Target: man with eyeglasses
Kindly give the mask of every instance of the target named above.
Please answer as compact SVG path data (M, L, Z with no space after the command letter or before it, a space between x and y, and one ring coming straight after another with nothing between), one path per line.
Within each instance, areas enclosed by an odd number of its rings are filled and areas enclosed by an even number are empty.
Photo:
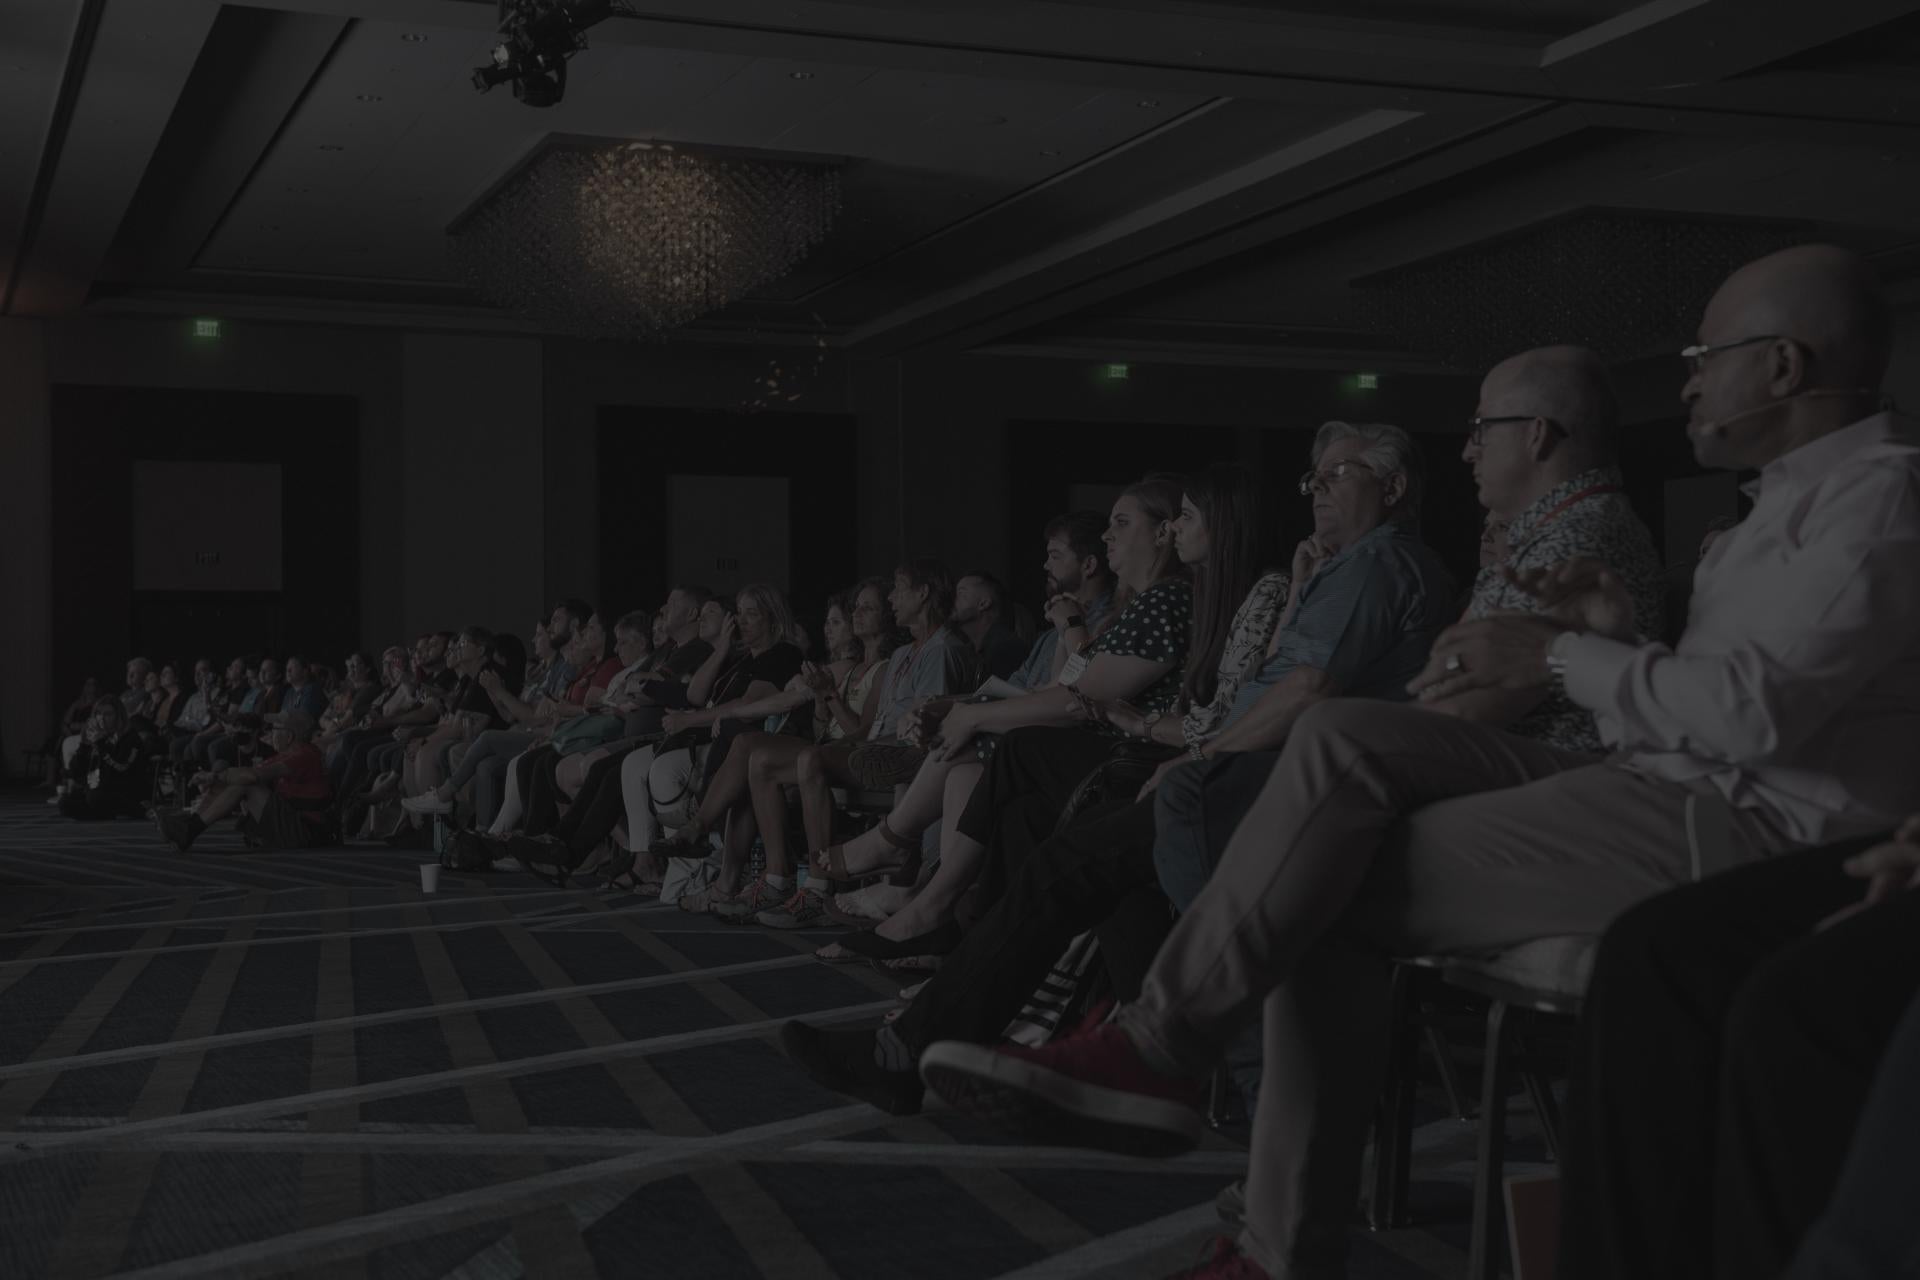
M1411 953L1487 954L1541 937L1597 934L1631 905L1696 878L1788 850L1889 828L1920 806L1920 780L1909 751L1920 732L1920 449L1907 422L1872 410L1888 357L1888 309L1861 260L1838 249L1810 246L1765 258L1735 273L1709 303L1699 335L1710 356L1685 382L1697 457L1715 466L1760 468L1756 507L1700 566L1689 626L1675 647L1637 639L1631 595L1612 571L1588 559L1519 576L1553 614L1498 615L1461 623L1442 636L1415 687L1425 696L1560 689L1595 716L1612 754L1604 763L1426 709L1342 698L1315 705L1297 721L1272 776L1146 976L1141 996L1113 1016L967 1082L971 1106L1077 1142L1145 1153L1181 1152L1203 1132L1198 1084L1238 1025L1261 1009L1268 1052L1250 1162L1246 1229L1193 1276L1339 1274L1388 1036L1389 957Z

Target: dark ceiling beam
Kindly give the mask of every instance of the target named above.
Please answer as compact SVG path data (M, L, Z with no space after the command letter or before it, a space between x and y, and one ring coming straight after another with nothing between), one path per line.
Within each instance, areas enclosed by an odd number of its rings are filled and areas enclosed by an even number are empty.
M9 13L6 34L7 75L0 79L0 172L10 176L0 187L0 315L8 312L27 250L44 215L45 204L106 0L49 0Z
M928 346L949 350L970 348L1294 235L1415 189L1571 136L1589 126L1577 109L1545 107L1499 113L1484 107L1477 113L1444 117L1373 111L1289 145L1182 195L1120 217L1099 228L1007 263L983 277L901 308L850 331L848 344L879 355Z
M215 0L171 0L163 5L145 0L109 0L100 21L63 137L58 138L44 204L11 290L11 311L17 314L48 315L70 313L83 303L220 9Z
M103 270L105 279L182 282L231 206L271 150L274 141L350 25L348 19L227 6L209 36L204 59L187 86L131 206Z

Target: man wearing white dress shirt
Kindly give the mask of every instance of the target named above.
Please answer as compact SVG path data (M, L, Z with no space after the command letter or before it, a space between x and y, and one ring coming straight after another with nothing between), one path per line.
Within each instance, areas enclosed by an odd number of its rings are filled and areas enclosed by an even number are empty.
M1443 635L1415 688L1426 701L1472 689L1541 690L1554 683L1595 715L1613 755L1602 763L1414 705L1336 699L1307 711L1211 880L1164 945L1137 1000L1105 1026L943 1073L937 1045L921 1063L930 1085L954 1101L1082 1142L1156 1154L1185 1149L1201 1132L1196 1085L1236 1026L1265 1002L1265 1072L1249 1170L1247 1229L1193 1275L1296 1277L1341 1275L1365 1136L1386 1051L1389 956L1495 951L1542 936L1596 934L1625 909L1664 890L1783 850L1886 828L1920 806L1920 779L1907 750L1920 734L1920 451L1902 419L1875 410L1888 351L1887 307L1858 258L1837 249L1809 246L1757 261L1731 276L1705 311L1683 391L1697 456L1710 466L1760 470L1754 511L1700 565L1688 629L1673 649L1632 636L1626 593L1605 569L1578 562L1528 575L1524 585L1557 606L1555 615L1502 615L1460 624Z

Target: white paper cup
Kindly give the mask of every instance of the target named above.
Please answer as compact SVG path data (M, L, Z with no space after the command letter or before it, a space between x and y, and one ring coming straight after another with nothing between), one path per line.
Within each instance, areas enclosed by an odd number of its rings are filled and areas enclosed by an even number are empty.
M437 892L439 878L441 867L438 863L420 864L421 891L430 894Z

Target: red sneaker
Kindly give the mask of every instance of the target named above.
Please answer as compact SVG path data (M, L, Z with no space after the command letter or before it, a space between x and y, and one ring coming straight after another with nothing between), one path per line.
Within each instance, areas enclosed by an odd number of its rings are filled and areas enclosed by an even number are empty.
M1166 1280L1272 1280L1268 1272L1241 1253L1236 1243L1225 1237L1217 1237L1211 1242L1211 1254L1198 1265L1170 1276Z
M957 1108L991 1118L1024 1137L1052 1144L1091 1147L1132 1155L1171 1156L1194 1148L1204 1131L1204 1100L1198 1083L1151 1069L1119 1025L1103 1024L1106 1007L1096 1010L1079 1028L1036 1049L1012 1045L993 1047L958 1041L939 1041L921 1053L920 1070L924 1083Z

